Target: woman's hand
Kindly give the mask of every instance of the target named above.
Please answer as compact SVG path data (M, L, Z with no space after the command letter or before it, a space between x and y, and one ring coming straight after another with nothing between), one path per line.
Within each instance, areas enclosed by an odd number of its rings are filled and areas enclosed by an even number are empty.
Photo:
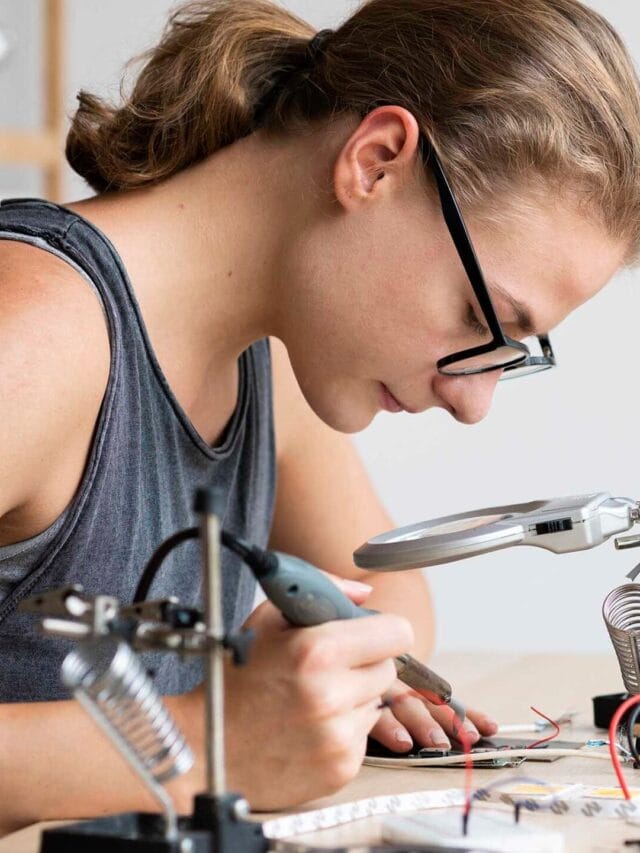
M388 614L325 623L314 627L293 628L268 600L254 611L245 625L256 633L246 666L227 665L225 673L225 705L226 764L229 788L243 793L256 811L287 807L335 792L359 772L366 746L367 736L381 715L381 697L395 681L394 657L410 649L414 640L410 623L405 618ZM178 721L198 757L196 767L187 778L184 803L188 803L188 794L202 788L203 766L202 688L189 695L190 711L178 708ZM358 605L364 601L371 588L363 584L332 578Z
M391 750L402 753L408 751L414 742L420 747L450 748L451 744L450 738L455 727L455 719L452 709L447 706L437 706L429 703L397 679L384 697L389 706L382 711L380 718L371 731L370 736ZM482 736L491 736L497 732L497 724L484 714L478 711L468 710L463 726L468 734L471 746Z

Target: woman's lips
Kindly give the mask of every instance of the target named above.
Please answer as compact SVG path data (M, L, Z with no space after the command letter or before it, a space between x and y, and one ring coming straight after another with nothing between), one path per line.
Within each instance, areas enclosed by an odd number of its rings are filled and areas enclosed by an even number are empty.
M382 391L383 408L387 411L393 413L403 412L401 411L408 411L392 394L384 383L380 383Z

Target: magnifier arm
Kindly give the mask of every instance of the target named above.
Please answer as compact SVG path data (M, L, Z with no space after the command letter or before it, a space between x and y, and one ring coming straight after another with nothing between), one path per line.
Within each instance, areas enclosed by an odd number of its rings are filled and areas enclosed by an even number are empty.
M544 548L554 553L569 553L593 548L602 544L612 537L629 530L638 522L639 516L638 503L626 498L612 498L607 496L606 500L601 501L594 511L581 519L573 520L569 517L565 519L559 518L546 523L530 525L527 535L522 543ZM552 528L545 533L546 526Z

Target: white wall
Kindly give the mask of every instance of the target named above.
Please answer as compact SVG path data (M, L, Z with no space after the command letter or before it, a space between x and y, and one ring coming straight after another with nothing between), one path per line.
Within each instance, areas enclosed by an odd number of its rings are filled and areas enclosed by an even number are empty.
M462 427L438 410L421 416L383 415L356 440L374 480L394 517L403 524L434 516L499 503L600 490L640 498L638 448L637 347L640 312L640 281L637 273L625 273L552 335L560 366L555 372L502 385L487 421L475 427ZM557 557L536 549L513 550L429 571L437 605L439 648L590 651L610 649L599 611L603 597L640 558L640 552L617 553L610 544L595 551ZM80 86L98 92L116 92L120 67L129 56L154 42L170 4L167 0L67 0L68 69L66 90L69 109ZM39 113L33 36L1 71L0 125L19 122L33 125ZM640 59L640 6L620 0L600 0L591 4L611 19ZM319 27L333 25L356 4L343 0L289 0L284 4ZM38 0L0 0L0 20L27 34L38 13ZM0 169L0 187L10 185L15 194L38 192L35 175L10 173ZM68 172L67 198L88 194L81 181Z

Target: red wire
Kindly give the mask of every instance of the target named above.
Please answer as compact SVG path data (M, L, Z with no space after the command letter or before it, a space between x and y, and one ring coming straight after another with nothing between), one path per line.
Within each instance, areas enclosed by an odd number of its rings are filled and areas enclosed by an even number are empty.
M640 703L640 693L630 697L621 704L616 710L611 720L609 727L609 748L611 759L616 776L626 799L631 800L630 793L622 772L619 756L616 747L616 740L617 730L621 719L628 709Z
M541 717L553 726L555 730L552 734L536 741L527 746L528 749L533 749L556 738L560 733L560 727L556 721L550 718L534 707L530 706L532 711Z
M472 804L473 776L473 761L471 757L471 742L469 733L463 727L463 722L452 708L452 730L456 738L462 745L465 757L464 805L463 810L463 834L467 836L467 826Z
M456 739L461 743L465 757L464 803L463 810L463 834L467 835L467 825L472 804L473 782L473 761L471 755L471 742L469 733L463 727L463 722L452 707L451 709L452 715L452 731ZM429 692L415 689L409 689L404 693L392 699L388 706L402 702L413 695L424 703L429 703L444 707L445 702L439 697Z

